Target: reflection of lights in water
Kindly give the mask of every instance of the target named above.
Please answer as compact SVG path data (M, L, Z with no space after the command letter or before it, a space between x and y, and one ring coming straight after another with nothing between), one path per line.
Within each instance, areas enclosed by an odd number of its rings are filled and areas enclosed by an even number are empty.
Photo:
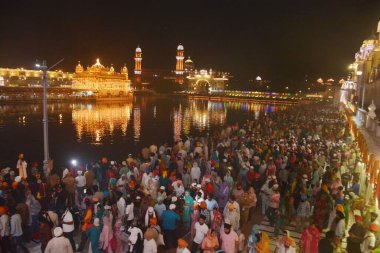
M180 106L179 110L174 110L173 113L173 125L174 141L178 141L180 138L182 130L182 111Z
M208 130L211 124L225 125L226 119L226 112L223 107L220 103L209 102L203 103L196 103L194 100L188 109L185 110L183 120L184 124L183 125L183 131L186 135L190 132L191 126L193 126L200 131Z
M133 125L134 123L134 138L137 143L140 139L141 131L141 112L140 107L135 107L133 111L133 116L134 120Z
M260 113L259 109L258 111L257 109L255 112L255 120L259 119Z
M26 116L23 116L18 118L19 122L19 124L21 124L25 126L26 124Z
M63 115L61 114L59 114L59 124L62 124L63 122Z
M124 137L126 135L128 123L130 119L131 115L131 104L122 105L114 104L110 105L104 104L98 104L93 106L83 105L73 105L72 116L72 120L75 126L78 141L82 141L83 137L87 136L91 139L94 144L100 144L104 140L106 136L113 136L116 131L120 129Z
M154 106L153 111L153 115L154 119L156 119L157 113L157 108L158 107Z

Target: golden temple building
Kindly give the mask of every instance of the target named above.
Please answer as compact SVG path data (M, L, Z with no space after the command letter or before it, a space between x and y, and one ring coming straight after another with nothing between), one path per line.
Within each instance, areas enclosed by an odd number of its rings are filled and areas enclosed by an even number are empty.
M106 67L101 64L99 59L97 59L95 64L90 67L84 68L79 62L75 69L75 74L72 85L72 90L79 92L87 92L88 95L93 94L98 97L115 97L126 96L131 92L130 81L128 78L128 70L126 66L123 67L120 72L116 72L113 66L109 67Z

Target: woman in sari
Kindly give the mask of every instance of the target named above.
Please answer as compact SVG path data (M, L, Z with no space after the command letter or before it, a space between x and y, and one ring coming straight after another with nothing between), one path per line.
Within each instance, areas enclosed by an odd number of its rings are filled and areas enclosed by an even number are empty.
M194 203L194 199L190 196L190 192L186 190L184 198L183 213L183 222L186 229L190 228L191 222L191 218L192 210Z
M110 220L107 216L104 216L103 219L103 227L102 231L100 235L99 241L102 242L102 249L103 249L105 253L112 253L113 251L112 247L113 249L115 246L115 241L113 235L112 226Z
M193 213L191 215L191 222L192 220L191 227L191 233L192 239L195 235L195 223L199 221L198 220L200 213L199 206L196 202L194 205Z
M224 181L221 185L220 188L219 195L218 193L219 199L218 203L220 208L223 210L227 203L229 199L230 191L228 184Z
M309 226L306 228L302 234L301 239L302 244L301 245L301 252L304 253L318 253L318 244L321 236L319 231L316 227L314 223L311 222Z
M214 253L215 251L219 246L218 238L214 230L213 229L209 229L206 236L203 241L201 247L203 249L203 253Z

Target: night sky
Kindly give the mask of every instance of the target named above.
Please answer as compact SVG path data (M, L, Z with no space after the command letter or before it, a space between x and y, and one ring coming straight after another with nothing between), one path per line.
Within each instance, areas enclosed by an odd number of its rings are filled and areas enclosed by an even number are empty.
M92 65L98 56L104 65L114 64L117 69L126 62L130 71L133 67L133 57L135 46L140 45L143 51L143 68L174 69L176 48L179 42L185 46L185 56L190 55L198 68L204 67L227 71L244 81L260 75L266 79L286 81L293 80L302 80L306 74L315 79L320 76L337 78L345 77L348 64L354 60L354 53L358 50L361 43L375 29L380 18L380 0L249 0L245 1L231 0L174 1L170 0L133 1L59 0L0 0L0 67L20 67L31 68L36 59L46 59L51 65L60 59L65 58L60 68L66 71L73 71L78 59L84 65Z

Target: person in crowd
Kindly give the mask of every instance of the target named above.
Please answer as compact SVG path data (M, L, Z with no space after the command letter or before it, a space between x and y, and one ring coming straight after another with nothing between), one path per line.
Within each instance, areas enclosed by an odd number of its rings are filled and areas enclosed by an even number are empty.
M349 235L347 239L347 252L350 253L359 253L361 252L360 245L363 240L366 233L366 229L363 224L363 218L362 218L360 210L354 210L354 214L355 222L351 227L348 232Z
M197 253L198 249L200 249L202 253L203 251L203 249L201 247L203 241L207 234L209 229L207 225L206 223L205 225L206 218L205 216L201 214L199 217L198 221L195 225L195 235L192 242L191 251L193 253Z
M74 219L72 214L69 209L68 207L63 214L61 218L62 222L62 228L64 236L69 240L72 247L72 251L75 251L76 249L74 238L74 232L75 228L74 223Z
M86 234L89 239L90 243L89 244L89 252L95 253L99 253L99 242L101 230L100 227L100 222L99 218L95 218L93 222L93 225L87 229Z
M220 236L221 244L222 249L227 253L235 253L238 251L239 245L239 238L236 232L234 230L233 232L232 226L233 225L229 224L229 221L225 221L223 228L223 229Z
M0 238L1 248L1 252L9 252L11 251L11 247L10 228L10 219L8 211L8 208L4 207L5 206L0 206Z
M203 250L203 253L211 253L215 252L218 248L219 247L219 243L216 231L212 229L209 229L201 245L201 249Z
M189 191L186 191L185 194L184 199L182 220L186 229L190 228L191 224L191 216L193 209L194 204L194 200L191 196Z
M144 236L144 242L143 253L157 253L157 244L155 239L154 238L155 235L151 228L148 228L145 233Z
M177 243L178 245L177 250L176 248L176 253L190 253L190 250L186 247L188 247L188 243L183 239L178 239Z
M17 249L19 246L24 253L29 251L26 247L22 237L23 236L22 221L21 216L13 207L10 211L11 215L10 220L10 226L11 246L11 251L14 252L18 252Z
M318 253L334 253L334 248L335 232L330 230L327 232L326 233L326 237L320 240L319 244L318 245Z
M69 240L63 236L63 232L62 228L58 227L57 226L54 230L54 238L51 239L48 243L44 252L47 253L73 253L73 250Z
M178 233L177 226L178 228L178 223L180 220L180 216L175 212L176 206L175 204L170 204L169 209L170 210L165 210L162 214L161 219L162 217L162 225L164 237L165 245L167 249L174 247L175 249L177 243Z
M367 231L360 246L360 248L361 252L366 253L368 253L373 252L371 251L375 249L376 240L375 233L378 232L379 228L377 224L375 223L371 223L369 226Z
M321 236L321 235L319 231L316 227L312 220L309 224L309 225L304 231L301 236L301 252L304 253L318 253L318 244L320 240Z

